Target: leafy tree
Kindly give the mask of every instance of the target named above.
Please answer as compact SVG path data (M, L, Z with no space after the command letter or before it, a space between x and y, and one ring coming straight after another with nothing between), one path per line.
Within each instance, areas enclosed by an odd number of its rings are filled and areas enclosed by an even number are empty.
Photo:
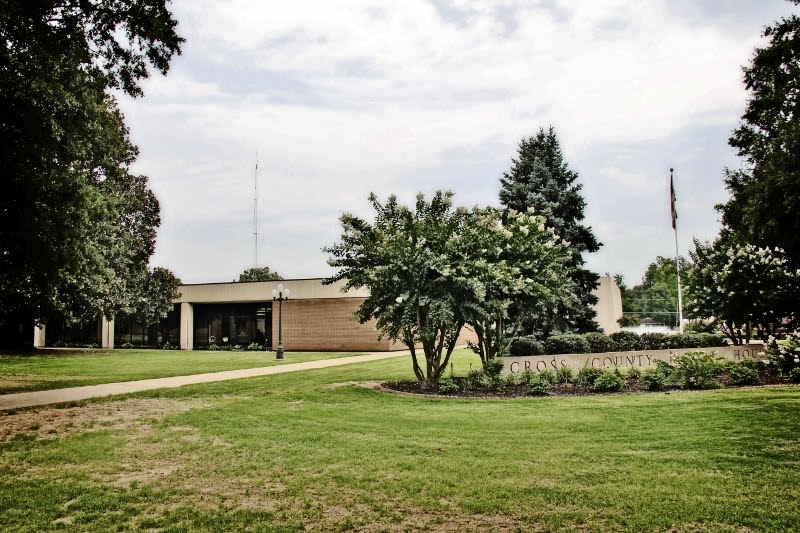
M145 324L154 324L161 318L165 317L169 311L173 309L173 302L181 296L178 290L181 283L168 269L157 267L155 269L138 270L136 280L132 285L130 293L135 297L121 310L123 314L134 315L143 320Z
M623 328L630 327L635 327L641 325L641 320L638 315L630 314L622 314L624 315L617 320L618 325Z
M176 23L163 0L109 0L0 1L0 162L0 256L0 320L18 319L21 324L59 316L75 321L103 314L110 317L123 309L156 309L172 295L161 271L149 271L147 262L154 249L156 229L160 223L158 202L147 186L147 177L130 175L129 168L137 155L115 101L107 91L117 88L134 97L143 94L138 82L147 75L148 64L165 74L172 55L180 52L181 39L175 32ZM146 295L137 292L147 285L165 288L166 293L153 295L152 306L141 305Z
M422 387L435 387L449 360L462 327L470 323L479 335L477 349L484 363L503 353L513 337L517 324L506 320L515 305L554 305L566 284L561 266L568 256L567 251L541 217L509 211L503 223L500 211L492 208L452 209L452 193L440 191L429 201L420 194L413 209L398 204L393 195L382 205L373 194L370 199L376 212L374 224L345 213L342 217L343 231L341 242L325 250L332 255L328 263L340 270L325 283L344 280L344 289L368 287L370 294L356 313L362 323L374 319L381 335L405 343L410 350L414 372ZM416 344L422 344L424 366L417 355Z
M591 292L597 287L599 276L584 268L583 252L595 252L602 246L596 239L591 229L580 222L584 219L585 202L581 194L582 185L577 183L578 174L570 169L564 160L554 128L550 127L547 131L541 128L535 136L523 139L519 145L516 158L512 160L512 167L501 179L500 202L509 208L522 212L532 208L536 214L544 216L547 224L555 230L555 234L571 247L570 259L566 266L573 297L559 305L555 314L550 308L545 312L536 313L531 323L532 328L546 335L560 331L575 331L582 332L598 330L593 306L598 300Z
M627 284L622 274L617 273L613 275L613 280L620 290L623 299L625 294L628 289Z
M727 203L716 207L721 212L725 238L773 248L783 248L794 267L800 266L800 194L797 187L800 170L800 44L800 17L792 15L766 28L763 35L769 40L765 47L756 49L750 65L744 68L744 83L750 95L742 121L729 140L730 144L744 160L743 168L735 170L725 169L725 184L731 196Z
M239 279L234 281L243 282L272 281L282 280L283 279L279 273L271 271L270 268L265 266L266 267L255 267L246 269L239 275Z
M654 262L649 265L640 283L625 290L623 298L623 312L635 315L639 317L648 317L674 328L677 324L677 273L675 259L657 256ZM685 278L690 266L689 260L681 256L681 270L683 277L682 282L685 283Z
M549 310L556 308L567 297L568 283L564 275L564 266L569 254L568 247L560 244L552 229L545 226L544 217L509 210L501 218L501 213L492 208L482 209L475 208L470 213L470 218L457 242L460 255L458 261L464 270L471 269L473 281L482 284L485 296L468 309L467 323L475 330L479 342L473 348L479 355L484 366L494 358L505 353L520 330L523 321L531 315L534 309Z
M784 251L757 247L750 244L742 245L719 239L712 244L695 242L695 250L690 254L694 264L691 269L687 289L687 299L695 317L719 321L722 331L737 345L749 342L755 328L765 340L788 320L790 328L797 321L800 296L800 270L790 269Z
M370 294L358 309L357 316L361 324L374 319L381 335L406 344L410 350L414 374L425 388L435 388L441 374L446 368L460 332L467 319L466 304L474 302L486 295L483 286L471 277L472 271L462 264L459 240L467 223L466 210L452 210L452 193L438 191L429 202L420 194L413 209L398 204L395 196L390 196L385 204L381 204L374 194L369 197L377 216L373 224L345 212L340 219L343 227L341 242L325 249L330 255L329 264L339 271L325 282L345 281L343 289L368 287ZM424 359L421 363L416 350L416 343L421 343Z

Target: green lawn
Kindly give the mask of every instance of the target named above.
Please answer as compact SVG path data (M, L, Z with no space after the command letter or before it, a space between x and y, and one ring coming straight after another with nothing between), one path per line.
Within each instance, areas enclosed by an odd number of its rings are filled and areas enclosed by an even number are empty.
M163 350L130 350L69 351L49 350L40 355L0 355L0 394L77 386L122 381L136 380L258 367L348 356L354 353L307 352L287 352L285 361L275 361L275 352L194 351Z
M130 530L389 531L797 531L800 520L800 387L512 400L446 400L383 394L359 387L352 382L403 378L412 375L407 357L370 363L157 391L61 409L44 409L0 415L0 426L23 428L0 449L0 529L29 531L58 530ZM455 372L462 373L477 360L461 351Z

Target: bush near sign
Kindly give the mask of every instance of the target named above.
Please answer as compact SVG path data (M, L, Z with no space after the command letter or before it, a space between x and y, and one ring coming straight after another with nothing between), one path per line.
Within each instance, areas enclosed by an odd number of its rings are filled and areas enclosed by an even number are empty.
M695 348L660 350L650 350L580 354L565 354L545 356L511 357L503 357L504 369L507 373L518 374L529 369L533 371L555 370L567 367L577 371L585 367L606 369L625 368L631 367L644 368L656 365L655 361L660 360L674 365L674 356L690 352L702 352L711 353L718 357L735 361L750 360L760 360L764 357L763 352L764 348L763 344L749 344L747 345L707 348Z

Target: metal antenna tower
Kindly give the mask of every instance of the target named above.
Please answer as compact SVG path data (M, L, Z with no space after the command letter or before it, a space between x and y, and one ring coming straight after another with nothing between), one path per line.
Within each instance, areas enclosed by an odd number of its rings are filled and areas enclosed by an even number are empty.
M258 268L259 264L258 257L258 150L256 153L256 159L254 175L254 186L253 209L253 226L254 248L254 267Z

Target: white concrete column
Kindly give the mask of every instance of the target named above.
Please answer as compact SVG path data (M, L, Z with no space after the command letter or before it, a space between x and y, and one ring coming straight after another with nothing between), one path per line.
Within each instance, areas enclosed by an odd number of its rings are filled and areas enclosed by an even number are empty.
M193 311L193 305L189 303L181 303L180 310L180 347L184 350L193 350L193 332L194 328Z
M101 347L113 349L114 347L114 320L107 320L104 316L101 319Z
M594 306L596 313L596 321L605 334L609 334L618 331L621 329L617 321L623 314L622 307L621 292L614 279L609 276L600 276L598 286L591 293L598 298L598 302Z
M45 330L46 326L43 324L34 327L34 331L33 346L36 348L41 348L45 347L46 343Z

